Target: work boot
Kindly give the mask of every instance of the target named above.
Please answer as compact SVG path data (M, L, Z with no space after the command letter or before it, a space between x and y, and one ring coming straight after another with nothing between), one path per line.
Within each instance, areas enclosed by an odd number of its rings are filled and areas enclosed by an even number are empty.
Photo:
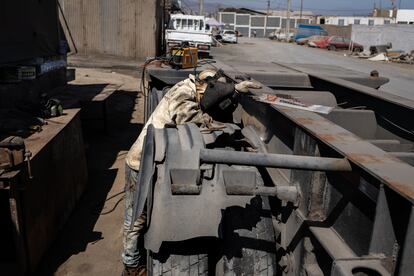
M129 267L125 266L122 276L147 276L147 271L146 266L142 265L143 266L133 267Z

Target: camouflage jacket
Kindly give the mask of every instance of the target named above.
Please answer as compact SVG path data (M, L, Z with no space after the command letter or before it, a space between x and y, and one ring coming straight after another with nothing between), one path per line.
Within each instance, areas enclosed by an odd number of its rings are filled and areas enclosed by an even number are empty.
M178 83L169 90L160 102L148 120L138 138L129 151L126 158L126 163L130 168L138 171L140 166L141 153L148 126L152 123L155 128L164 128L165 125L178 125L190 122L201 124L209 120L209 116L202 112L196 99L196 87L193 76L189 76L191 77Z

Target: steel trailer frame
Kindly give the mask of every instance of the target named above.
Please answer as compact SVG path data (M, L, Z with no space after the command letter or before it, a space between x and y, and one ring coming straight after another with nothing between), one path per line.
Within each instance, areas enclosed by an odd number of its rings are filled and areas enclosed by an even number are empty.
M280 273L286 275L411 275L414 270L414 170L412 163L413 138L396 126L411 131L413 126L408 117L414 110L414 104L410 101L373 95L373 89L344 80L320 76L309 76L313 79L312 86L329 90L337 99L347 97L351 108L363 100L372 110L338 110L339 115L323 117L314 113L282 107L271 106L258 102L248 94L241 97L240 106L234 117L238 124L244 127L241 132L258 153L220 152L216 149L198 149L198 163L192 164L194 170L199 170L207 163L216 164L221 163L246 165L263 167L276 187L268 189L261 188L256 193L238 186L226 187L226 194L235 196L248 195L268 195L277 199L272 213L277 241L275 245ZM163 93L155 89L149 94L147 111L151 111L161 98ZM193 186L197 181L182 181L189 177L197 180L197 174L172 175L172 187L175 181ZM181 186L176 190L171 189L172 194L200 195L200 189L187 189ZM178 240L166 233L159 235L174 241L206 235L207 231L203 233L194 232L189 235L180 235ZM389 121L394 122L391 127L376 119L390 113L384 107L396 110ZM239 81L236 77L240 72L221 64L228 78L235 82ZM158 208L152 210L154 216L169 217L169 211L158 204ZM146 237L146 244L162 243L154 234ZM260 91L250 91L254 94L266 93L275 94L274 90L264 86ZM286 197L278 197L277 188L288 188ZM149 71L151 79L157 78L149 87L160 87L159 79ZM209 220L201 222L205 229L214 229ZM156 222L162 224L161 220L151 221L149 228L157 228ZM169 230L182 227L169 221ZM366 128L374 128L374 135L366 135ZM357 117L362 125L354 124ZM160 135L168 141L168 135ZM183 155L177 147L177 153ZM159 228L157 233L164 233ZM155 142L155 153L158 147ZM182 138L185 134L177 134ZM192 132L180 130L184 133ZM191 228L195 231L200 228Z

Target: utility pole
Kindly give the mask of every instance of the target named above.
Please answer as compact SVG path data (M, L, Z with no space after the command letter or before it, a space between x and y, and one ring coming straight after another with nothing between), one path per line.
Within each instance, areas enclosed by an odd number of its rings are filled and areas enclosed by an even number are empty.
M300 16L299 23L302 23L303 7L303 0L301 0L300 11Z
M288 2L287 6L287 10L286 27L286 40L288 43L290 39L289 35L290 31L290 18L291 4L291 0L287 0Z
M204 15L204 0L199 0L199 13L200 15Z
M265 25L265 29L264 33L266 37L267 36L266 31L267 33L268 25L268 17L270 14L270 0L268 0L267 3L267 11L265 20L266 20Z
M270 0L268 0L267 3L267 15L270 15Z

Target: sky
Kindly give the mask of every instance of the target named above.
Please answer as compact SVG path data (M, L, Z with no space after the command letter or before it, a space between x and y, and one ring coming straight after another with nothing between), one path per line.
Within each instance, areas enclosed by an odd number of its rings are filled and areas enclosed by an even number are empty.
M367 14L372 11L375 1L377 7L389 8L391 5L391 0L303 0L303 4L304 10L310 10L317 14L328 14L337 15L341 14L346 15L358 15ZM215 10L218 6L223 7L242 7L265 10L267 9L267 0L205 0L206 10ZM414 0L395 0L396 5L404 9L414 9ZM271 0L270 3L271 9L286 9L287 5L287 0ZM191 6L194 9L196 9L198 1L196 0L182 0L183 5ZM292 10L300 10L300 0L292 0Z

